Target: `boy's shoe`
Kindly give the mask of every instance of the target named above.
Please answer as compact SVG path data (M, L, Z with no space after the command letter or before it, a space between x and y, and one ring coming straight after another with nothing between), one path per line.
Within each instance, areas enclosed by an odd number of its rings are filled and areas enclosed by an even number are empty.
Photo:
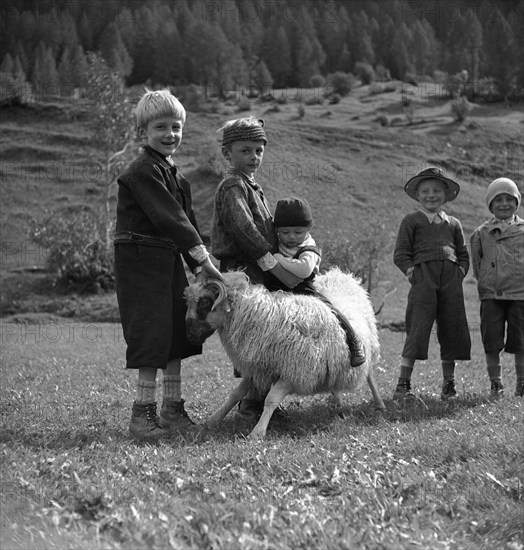
M241 420L247 423L257 423L261 416L264 408L264 401L244 399L239 404L237 414ZM288 419L289 414L285 408L280 404L274 411L270 421L284 421Z
M441 393L441 400L445 400L454 399L457 397L456 393L455 384L454 380L448 380L443 382Z
M133 402L132 414L129 426L129 430L132 436L138 439L157 439L167 435L167 432L159 424L159 420L156 409L157 405L156 402L152 403L141 403Z
M259 400L249 399L244 398L240 402L238 406L238 410L237 414L240 419L245 422L254 423L258 422L264 408L264 400Z
M403 379L398 382L396 389L393 395L393 400L413 399L416 397L411 391L411 379Z
M191 420L184 407L184 400L178 401L173 401L164 399L162 405L159 422L161 427L168 430L174 431L195 426L196 424Z
M499 380L492 380L491 385L491 398L493 398L497 399L504 396L504 387L501 381Z
M524 382L520 383L522 384L516 386L515 396L518 397L524 397Z
M351 354L350 361L351 368L355 368L360 366L366 362L366 357L363 345L360 341L356 340L350 350Z

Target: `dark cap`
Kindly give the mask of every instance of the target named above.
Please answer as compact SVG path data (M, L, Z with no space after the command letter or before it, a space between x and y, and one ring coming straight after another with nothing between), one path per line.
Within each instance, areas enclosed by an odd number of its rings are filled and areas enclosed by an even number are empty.
M313 219L309 205L307 201L303 199L292 197L288 198L282 199L277 202L274 217L274 225L277 227L311 227L313 223Z
M455 199L459 193L460 187L458 183L446 176L443 170L438 167L431 167L420 172L409 180L405 185L404 189L407 194L414 199L417 200L417 187L419 183L427 179L436 179L443 182L446 186L446 202L449 202Z

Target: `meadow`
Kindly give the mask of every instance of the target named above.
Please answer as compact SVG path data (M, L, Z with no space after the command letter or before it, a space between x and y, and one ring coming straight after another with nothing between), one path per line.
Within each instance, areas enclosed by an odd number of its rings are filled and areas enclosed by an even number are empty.
M445 210L461 218L467 235L485 219L484 190L491 179L504 174L522 183L522 109L480 104L462 125L452 121L446 101L426 97L421 90L413 90L415 114L409 125L401 105L400 92L372 95L363 86L336 105L306 105L304 116L297 116L296 101L272 111L254 103L251 111L265 118L271 140L260 177L270 201L291 193L303 195L314 205L315 235L321 244L359 238L379 223L385 238L378 267L379 283L371 297L379 303L391 288L378 317L382 357L375 369L378 386L387 407L383 416L374 411L367 386L345 396L341 410L333 407L328 396L287 397L285 419L272 421L265 441L246 440L249 429L232 414L214 431L201 426L208 414L218 407L235 383L230 364L215 334L205 343L203 355L183 361L183 388L187 411L199 425L197 430L149 445L132 440L127 432L135 379L124 367L125 348L112 293L88 296L60 293L51 286L43 269L45 257L27 238L31 219L47 215L55 209L96 202L102 193L96 169L97 150L90 137L88 116L56 106L4 110L0 140L2 148L1 212L2 238L0 437L1 473L0 547L7 549L130 549L134 548L271 549L303 548L376 549L523 549L523 399L513 397L515 378L512 356L502 355L506 397L492 402L478 330L478 298L471 274L465 280L466 303L473 341L472 360L457 364L457 401L440 401L441 376L436 338L432 338L429 359L416 365L412 383L419 399L409 406L391 401L404 337L402 326L407 284L391 262L391 247L400 218L413 207L401 190L406 177L436 161L456 175L462 186L460 198ZM203 232L208 233L216 166L220 165L215 129L234 114L224 113L189 113L179 161L184 173L191 175ZM392 123L385 127L376 119L385 115Z

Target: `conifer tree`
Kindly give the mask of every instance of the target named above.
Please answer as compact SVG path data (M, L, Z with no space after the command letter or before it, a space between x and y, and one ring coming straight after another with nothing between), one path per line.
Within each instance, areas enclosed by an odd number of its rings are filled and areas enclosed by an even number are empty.
M35 51L35 58L31 80L37 95L45 98L59 93L59 79L54 58L50 47L46 47L44 43L40 42Z
M278 89L290 85L292 77L292 64L289 40L283 27L281 26L275 27L271 26L267 29L261 52L261 58L265 63L274 80L274 84Z
M14 63L13 59L9 53L7 53L4 57L1 64L0 65L0 72L8 74L12 76L14 75Z
M498 8L494 7L489 24L485 23L484 28L485 47L484 50L484 58L487 74L492 76L501 94L506 98L512 93L515 87L518 73L516 61L515 62L516 45L512 28Z
M124 78L131 73L133 62L124 44L117 26L114 22L110 22L104 30L100 38L99 45L100 53L110 67L116 71Z

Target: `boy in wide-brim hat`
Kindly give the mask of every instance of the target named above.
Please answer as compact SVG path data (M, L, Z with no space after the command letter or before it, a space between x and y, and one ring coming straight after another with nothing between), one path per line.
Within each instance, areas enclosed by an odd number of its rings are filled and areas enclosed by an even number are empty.
M440 347L443 376L441 399L445 400L456 397L454 374L456 360L469 360L471 343L464 302L462 282L469 268L469 257L461 224L458 219L445 213L441 208L445 203L454 200L460 191L459 184L447 176L440 168L432 167L419 172L406 183L405 192L419 203L419 209L403 218L399 229L394 254L394 263L407 277L411 285L406 312L406 337L402 355L399 378L393 399L413 398L411 391L411 376L415 361L427 359L430 335L435 320L437 324L437 335Z

